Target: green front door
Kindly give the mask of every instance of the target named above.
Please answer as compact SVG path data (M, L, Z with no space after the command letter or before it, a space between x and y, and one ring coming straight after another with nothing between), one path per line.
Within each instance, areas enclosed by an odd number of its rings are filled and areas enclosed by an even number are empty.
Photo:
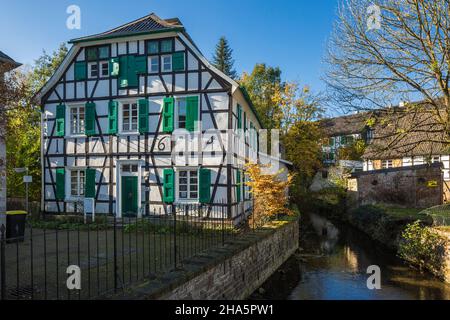
M138 210L138 177L132 176L123 176L121 181L122 187L121 195L122 207L122 216L137 216Z

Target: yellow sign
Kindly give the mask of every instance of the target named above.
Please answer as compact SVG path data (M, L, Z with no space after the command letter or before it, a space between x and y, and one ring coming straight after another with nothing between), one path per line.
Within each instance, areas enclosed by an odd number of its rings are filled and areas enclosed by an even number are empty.
M436 180L431 180L427 181L427 187L431 188L439 186L438 185L438 184Z

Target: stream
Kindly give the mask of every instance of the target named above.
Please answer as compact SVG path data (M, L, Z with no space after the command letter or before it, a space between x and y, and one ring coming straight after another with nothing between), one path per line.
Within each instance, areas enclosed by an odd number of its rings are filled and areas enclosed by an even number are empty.
M300 248L299 252L290 257L249 299L257 299L322 300L334 300L421 299L429 300L444 299L450 299L450 285L445 284L430 274L422 273L408 266L392 252L363 233L343 223L336 223L316 214L308 214L303 216L300 222ZM367 268L370 264L380 266L381 274L381 289L368 290L367 281L371 274L367 274Z

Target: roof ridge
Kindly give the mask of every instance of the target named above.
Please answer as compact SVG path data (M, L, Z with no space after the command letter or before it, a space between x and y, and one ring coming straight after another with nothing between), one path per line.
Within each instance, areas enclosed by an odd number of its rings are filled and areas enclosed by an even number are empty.
M69 43L74 43L84 41L89 41L93 39L99 38L105 38L113 36L124 36L128 34L139 33L147 31L156 31L160 32L165 30L167 31L184 28L181 23L176 25L170 23L161 18L153 12L147 15L109 30L100 33L89 35L74 39L70 40Z
M130 22L129 22L117 27L110 30L99 33L97 34L108 34L119 30L128 26L142 21L150 17L152 18L153 15L157 17L153 12L145 16L134 20Z
M148 16L150 16L158 23L159 23L164 26L168 27L172 27L174 26L168 23L168 22L163 19L162 19L154 13L152 13Z

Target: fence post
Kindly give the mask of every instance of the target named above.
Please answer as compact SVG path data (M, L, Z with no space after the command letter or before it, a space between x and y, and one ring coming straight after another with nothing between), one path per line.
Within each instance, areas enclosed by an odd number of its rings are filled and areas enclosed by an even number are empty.
M221 214L221 221L222 237L222 246L224 246L225 242L225 238L224 221L224 203L225 202L221 201L221 206L220 210Z
M117 243L116 224L116 215L114 215L113 226L113 233L114 241L113 239L114 261L114 291L116 294L117 290L117 280L118 276L117 257Z
M5 258L6 260L5 247L6 238L5 235L6 229L3 223L0 227L0 257L1 261L0 270L1 292L1 300L6 300L6 263Z
M177 218L176 205L172 205L172 209L174 217L173 227L174 235L174 267L176 270L177 266L177 239L176 235L177 231L176 232L177 224Z

